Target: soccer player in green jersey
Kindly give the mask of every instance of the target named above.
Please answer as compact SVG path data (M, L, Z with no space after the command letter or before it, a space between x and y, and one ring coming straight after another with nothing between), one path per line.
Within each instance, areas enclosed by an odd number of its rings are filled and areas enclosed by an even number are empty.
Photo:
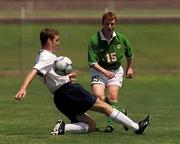
M111 12L108 12L103 15L102 20L102 29L94 35L92 36L88 45L88 63L90 67L91 83L91 87L93 94L100 98L102 100L106 101L114 107L117 108L117 104L118 96L119 91L122 86L123 77L124 73L122 66L122 62L123 56L125 56L127 61L127 65L125 71L126 78L132 78L133 76L132 61L133 53L132 48L127 38L125 37L121 34L115 31L116 24L117 22L117 18L115 14ZM105 132L112 132L114 129L112 120L108 120L108 124L106 128L105 127ZM119 106L119 110L125 114L127 114L127 112L124 108L120 107ZM105 92L107 88L107 91L108 97L105 97ZM125 129L127 130L126 126Z

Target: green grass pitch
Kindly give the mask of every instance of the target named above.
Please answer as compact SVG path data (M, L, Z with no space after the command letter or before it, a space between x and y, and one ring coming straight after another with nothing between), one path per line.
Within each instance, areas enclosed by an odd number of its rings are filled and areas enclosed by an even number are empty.
M125 84L123 89L121 99L118 101L129 110L129 115L132 119L137 120L149 114L152 114L152 122L143 135L136 135L131 131L126 132L120 125L115 125L116 129L111 135L103 132L97 132L89 134L69 134L58 136L51 136L50 133L56 121L60 118L64 119L66 122L70 122L62 114L58 112L53 103L53 99L49 92L41 84L38 79L32 82L32 84L29 89L26 99L21 102L17 102L13 98L21 82L22 78L18 77L1 78L0 88L1 86L0 117L0 144L20 144L47 144L52 143L75 144L90 144L94 143L99 144L117 144L121 143L128 144L134 143L135 144L150 144L154 143L163 144L177 144L180 139L179 127L180 118L179 111L180 107L179 103L180 99L179 89L178 85L180 82L180 76L174 75L159 76L155 75L149 75L145 76L138 76L130 81L125 79ZM102 131L105 126L106 119L104 115L91 112L90 113L97 121L98 126ZM81 80L79 77L78 81L84 85L89 89L87 75L82 75Z
M143 135L137 136L131 131L126 132L122 127L116 124L116 129L112 134L108 134L101 132L97 132L89 134L68 134L61 136L51 136L50 133L57 120L61 118L68 122L68 119L58 112L53 103L53 99L51 95L38 79L34 80L29 88L27 96L22 102L15 101L14 97L21 83L24 78L24 74L19 74L15 72L21 69L22 59L24 64L25 73L34 63L34 59L40 47L39 38L39 31L46 26L57 28L60 32L61 42L61 49L57 51L57 55L66 55L72 58L74 68L80 70L81 76L77 77L77 81L84 85L90 91L89 79L86 58L87 60L87 45L89 37L101 27L94 25L65 25L55 24L41 25L27 24L22 28L18 25L6 25L0 24L0 30L3 35L0 40L0 47L1 51L0 56L0 138L0 144L50 144L54 143L59 144L134 144L178 144L180 140L180 117L179 113L180 107L180 98L179 85L180 81L179 70L179 64L180 60L178 54L180 51L179 46L180 32L179 25L174 24L168 25L169 24L147 25L142 24L124 25L118 25L117 29L127 36L130 40L135 50L134 66L135 70L135 77L131 80L125 79L120 98L118 102L128 109L129 115L134 121L144 117L148 114L152 114L152 121L150 126ZM106 123L105 115L89 112L95 119L99 128L103 130ZM23 47L23 53L21 50L21 44ZM80 57L84 60L77 59Z

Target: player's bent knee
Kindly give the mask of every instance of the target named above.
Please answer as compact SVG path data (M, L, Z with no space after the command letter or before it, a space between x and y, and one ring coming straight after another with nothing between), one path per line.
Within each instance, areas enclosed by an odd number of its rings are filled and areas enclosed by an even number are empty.
M112 111L112 107L108 104L103 101L102 101L99 99L97 99L96 103L93 108L93 110L95 110L99 112L103 113L108 116L110 115Z
M105 100L105 96L103 96L100 94L98 94L94 95L100 99L100 100L104 101Z

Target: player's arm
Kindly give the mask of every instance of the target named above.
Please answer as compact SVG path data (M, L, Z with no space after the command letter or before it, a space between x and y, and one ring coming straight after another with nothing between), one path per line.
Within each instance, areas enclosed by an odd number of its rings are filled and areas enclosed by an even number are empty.
M26 93L26 91L29 85L35 76L37 72L37 70L36 69L32 69L28 74L25 79L23 83L20 88L15 97L15 99L20 101L21 99L21 98L25 97Z
M128 58L129 57L126 58L127 62L126 73L126 78L132 78L133 77L133 73L132 62L132 57Z
M134 56L133 52L132 47L129 41L126 37L123 37L123 42L126 47L125 49L126 49L125 53L127 64L126 68L126 72L125 75L126 73L126 78L132 78L133 76L132 60L132 59Z
M74 71L68 74L68 75L71 82L73 82L77 79L75 79L78 74L78 71Z
M95 63L89 66L104 74L107 78L111 79L115 77L114 73L105 69L98 64L99 63Z

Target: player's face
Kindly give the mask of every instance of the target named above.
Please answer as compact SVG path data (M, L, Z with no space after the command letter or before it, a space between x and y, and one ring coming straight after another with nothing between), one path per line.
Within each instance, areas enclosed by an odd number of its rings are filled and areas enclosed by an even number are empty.
M58 48L59 44L59 36L57 35L55 35L54 39L52 41L52 47L54 51Z
M112 33L115 28L116 24L116 20L114 19L105 19L103 25L104 32L105 31L108 33Z

